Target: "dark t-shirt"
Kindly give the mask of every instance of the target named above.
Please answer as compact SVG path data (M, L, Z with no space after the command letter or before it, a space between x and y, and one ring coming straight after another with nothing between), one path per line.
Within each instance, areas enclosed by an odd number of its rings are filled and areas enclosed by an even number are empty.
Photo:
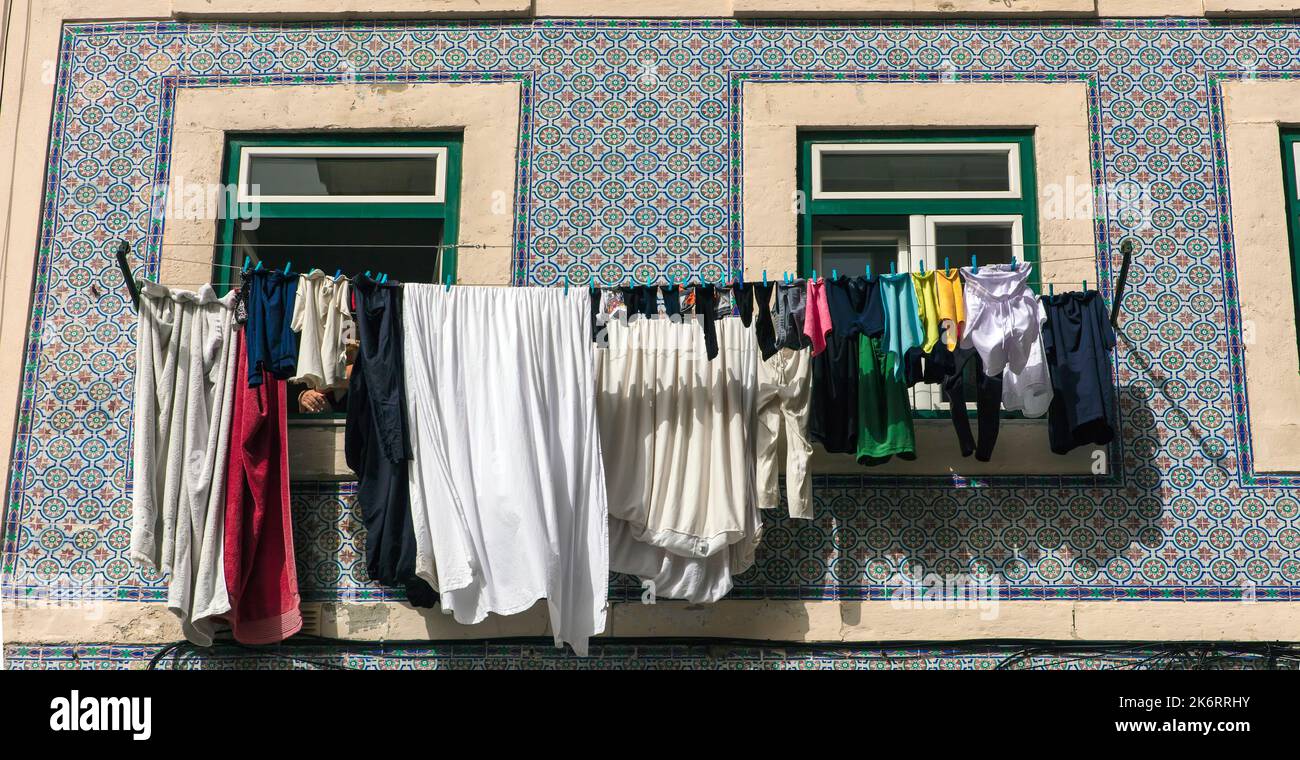
M1043 341L1054 394L1049 410L1049 439L1052 451L1062 455L1081 445L1104 445L1113 440L1115 431L1115 390L1109 353L1117 344L1103 300L1098 291L1066 293L1042 298L1048 319L1043 329Z

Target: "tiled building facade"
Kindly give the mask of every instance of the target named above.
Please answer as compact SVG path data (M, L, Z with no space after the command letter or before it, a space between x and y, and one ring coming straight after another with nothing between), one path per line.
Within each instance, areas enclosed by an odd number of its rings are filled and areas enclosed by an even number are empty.
M5 286L30 288L17 386L3 535L3 570L8 662L16 666L129 666L152 657L158 641L66 636L38 621L49 611L91 603L98 610L161 604L165 585L128 561L133 313L112 258L118 239L133 240L151 276L164 268L164 220L150 192L169 177L178 93L196 89L325 86L419 87L429 83L516 83L520 91L509 274L512 284L612 284L649 278L714 279L746 270L743 102L752 83L1081 83L1087 90L1090 184L1137 183L1151 203L1140 215L1109 198L1096 208L1090 280L1110 299L1115 295L1121 241L1138 243L1124 298L1116 362L1121 426L1104 475L819 475L814 482L817 518L808 524L769 514L757 566L738 579L732 600L784 609L888 601L900 576L968 574L997 582L1006 614L1037 605L1107 604L1116 621L1099 638L1158 639L1159 631L1123 628L1133 609L1185 609L1193 622L1220 608L1251 621L1236 629L1164 630L1168 637L1296 639L1300 588L1300 475L1257 467L1246 350L1251 324L1244 318L1238 271L1266 251L1237 248L1230 203L1245 189L1230 185L1224 87L1239 82L1288 82L1300 76L1300 21L1283 18L968 18L780 20L687 17L654 19L252 20L72 21L60 27L57 56L47 70L52 106L48 139L15 129L21 152L46 152L33 270L20 271L10 250ZM293 509L300 576L305 602L391 605L401 599L365 578L361 525L350 482L295 480ZM542 656L507 645L479 656L466 646L420 649L410 657L429 668L514 663ZM840 649L765 666L880 667L883 660ZM333 651L351 666L392 666L383 653L360 642ZM944 639L966 628L939 613L919 623L911 639ZM657 662L689 667L703 656L697 650L653 648ZM981 667L981 657L925 651L927 665ZM655 632L688 637L709 628L675 617ZM611 585L613 600L635 605L641 589L627 578ZM762 667L763 654L740 654L713 664ZM627 665L626 652L602 649L599 662ZM1286 277L1289 253L1279 249L1269 267Z

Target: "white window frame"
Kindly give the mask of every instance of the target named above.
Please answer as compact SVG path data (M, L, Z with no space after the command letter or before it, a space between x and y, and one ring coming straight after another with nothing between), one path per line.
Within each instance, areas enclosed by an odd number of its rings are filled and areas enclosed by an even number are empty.
M1300 141L1293 143L1293 154L1292 158L1294 163L1295 176L1300 178ZM1297 196L1296 200L1300 200L1300 182L1297 182Z
M937 260L937 227L941 225L970 225L1003 226L1010 224L1012 254L1016 261L1025 262L1023 236L1023 217L1019 215L991 215L941 215L913 216L913 233L919 231L916 221L919 217L923 222L919 227L923 235L920 245L913 243L913 248L919 248L926 263L927 269L942 269L942 262ZM970 260L966 258L960 261L949 261L953 267L969 266ZM979 252L973 251L977 258Z
M978 143L962 142L942 143L922 142L915 143L817 143L812 145L812 189L814 198L827 200L844 199L1017 199L1021 197L1020 165L1020 147L1018 143ZM998 154L1005 155L1007 162L1009 183L1007 191L917 191L901 192L825 191L821 189L821 173L822 155L827 153L878 154L903 153L945 153Z
M237 199L239 203L445 203L448 151L446 147L434 146L250 146L241 149L238 177ZM436 193L429 195L349 195L345 196L313 195L255 195L249 192L248 179L250 159L259 156L328 157L418 157L436 156Z

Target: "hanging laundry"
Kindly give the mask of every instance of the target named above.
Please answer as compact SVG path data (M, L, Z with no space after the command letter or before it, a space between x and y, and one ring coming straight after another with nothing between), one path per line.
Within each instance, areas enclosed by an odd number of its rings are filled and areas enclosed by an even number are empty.
M873 287L869 288L864 278L842 278L824 283L824 293L831 329L826 337L826 349L820 353L813 351L811 366L812 382L809 435L829 452L853 454L857 452L859 368L859 335L862 324L862 312L868 308L868 297L878 291Z
M1003 371L1002 390L1002 406L1009 411L1019 411L1026 417L1035 418L1040 417L1048 412L1054 392L1044 350L1044 333L1040 333L1031 348L1027 363L1022 371L1016 372L1009 366Z
M779 502L777 455L782 434L785 441L785 473L788 513L791 518L809 519L813 517L809 461L813 450L808 433L811 393L811 359L809 350L781 348L774 355L759 362L755 437L759 509L774 509Z
M1053 453L1064 454L1079 446L1109 444L1115 436L1115 391L1109 351L1115 350L1116 341L1103 300L1096 290L1053 295L1042 299L1047 316L1043 345L1054 391L1048 414L1049 443Z
M1022 263L1018 265L998 264L980 267L977 273L969 268L962 268L964 283L963 291L967 312L965 328L960 344L964 348L974 348L979 351L986 373L999 374L1008 367L1015 373L1023 372L1029 361L1046 317L1042 306L1027 282L1032 265Z
M587 654L588 638L604 631L609 573L605 479L597 427L589 293L551 288L464 287L406 284L403 296L407 406L416 463L410 472L412 512L416 519L417 572L441 592L442 609L464 624L479 623L490 613L508 615L523 612L545 597L556 646L568 642L579 655ZM666 320L638 319L636 325L676 325Z
M286 383L267 372L256 385L237 381L234 391L224 524L224 572L230 604L228 617L235 639L244 644L277 643L302 629L290 509L287 450ZM238 341L238 378L247 377L249 363L247 344L242 335ZM262 313L256 291L250 293L250 327Z
M130 557L138 566L167 575L167 606L180 620L185 639L202 646L211 645L218 618L230 610L222 561L223 528L227 463L237 356L233 308L234 292L219 300L210 286L204 285L197 293L170 289L147 280L141 283L136 340L136 383L134 396L132 513Z
M908 368L908 382L926 382L940 385L942 398L950 404L950 414L963 457L975 456L978 461L990 461L1000 430L1005 373L992 375L987 374L978 352L972 348L958 348L955 352L942 343L924 358L924 373L914 376L914 365ZM966 405L967 379L973 380L975 390L977 410L978 438L972 433Z
M902 359L886 350L884 339L886 324L882 284L875 280L863 280L866 291L865 303L858 320L858 351L857 428L855 454L859 464L872 466L885 463L895 456L908 460L915 459L915 438L910 400L904 378L895 365Z
M718 319L719 304L718 289L713 285L695 286L691 293L691 302L694 308L694 313L701 318L704 339L707 358L711 361L717 357L719 349L716 323Z
M760 352L760 359L765 361L773 356L778 350L778 344L772 309L772 301L775 289L775 283L766 284L750 283L743 286L747 292L742 300L746 303L753 302L757 310L757 314L753 316L756 341ZM743 322L750 312L749 307L743 304L740 307Z
M762 531L755 490L754 441L749 427L755 413L758 364L753 328L746 328L740 319L728 318L717 321L719 355L708 362L700 332L692 326L658 319L609 324L609 347L597 351L598 377L597 406L609 499L611 568L615 571L633 574L653 582L656 596L713 602L731 589L731 576L750 567Z
M966 313L960 270L954 268L945 270L937 270L935 279L941 333L949 349L955 350L963 333Z
M247 380L250 387L262 383L265 374L277 379L287 379L294 376L298 354L297 337L291 326L298 281L297 277L275 270L244 271L242 288L247 312L244 340L249 358Z
M915 272L911 273L912 282L918 307L918 315L925 335L920 349L928 354L939 341L941 332L936 271L932 270L924 273Z
M925 331L920 319L920 309L911 273L903 272L890 275L881 275L878 279L884 315L885 327L882 339L882 348L893 357L892 368L895 378L900 380L904 378L903 369L904 360L910 348L923 346L925 339Z
M826 337L832 328L832 320L825 291L825 282L823 278L816 280L808 280L804 324L804 334L810 342L812 349L812 356L816 357L828 347Z
M290 380L320 392L344 387L348 382L347 370L349 346L356 344L355 327L350 307L350 289L346 279L328 277L320 269L299 276L292 310L291 329L299 335L296 369Z
M775 309L773 314L777 346L796 350L811 346L811 339L805 334L804 327L808 288L806 280L798 279L791 283L777 284Z
M366 566L369 577L382 584L404 588L409 602L416 607L433 607L438 599L429 582L417 575L418 543L411 503L409 473L411 454L403 344L408 325L404 325L402 287L396 282L381 284L368 277L359 277L351 289L356 300L356 332L360 344L348 384L345 454L348 465L358 477L357 497L366 529Z

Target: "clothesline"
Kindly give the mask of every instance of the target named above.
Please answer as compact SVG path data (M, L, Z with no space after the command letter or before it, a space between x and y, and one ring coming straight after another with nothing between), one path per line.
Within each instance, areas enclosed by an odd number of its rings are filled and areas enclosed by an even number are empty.
M515 244L454 243L424 244L383 244L361 243L352 244L216 242L209 243L163 242L151 244L149 248L170 247L203 248L244 246L256 248L306 248L423 249L515 249ZM967 244L911 243L909 248L924 248L957 247L965 249L982 248L1082 248L1097 248L1097 243L1003 243ZM862 248L862 243L788 243L784 244L741 244L744 249L857 248Z

